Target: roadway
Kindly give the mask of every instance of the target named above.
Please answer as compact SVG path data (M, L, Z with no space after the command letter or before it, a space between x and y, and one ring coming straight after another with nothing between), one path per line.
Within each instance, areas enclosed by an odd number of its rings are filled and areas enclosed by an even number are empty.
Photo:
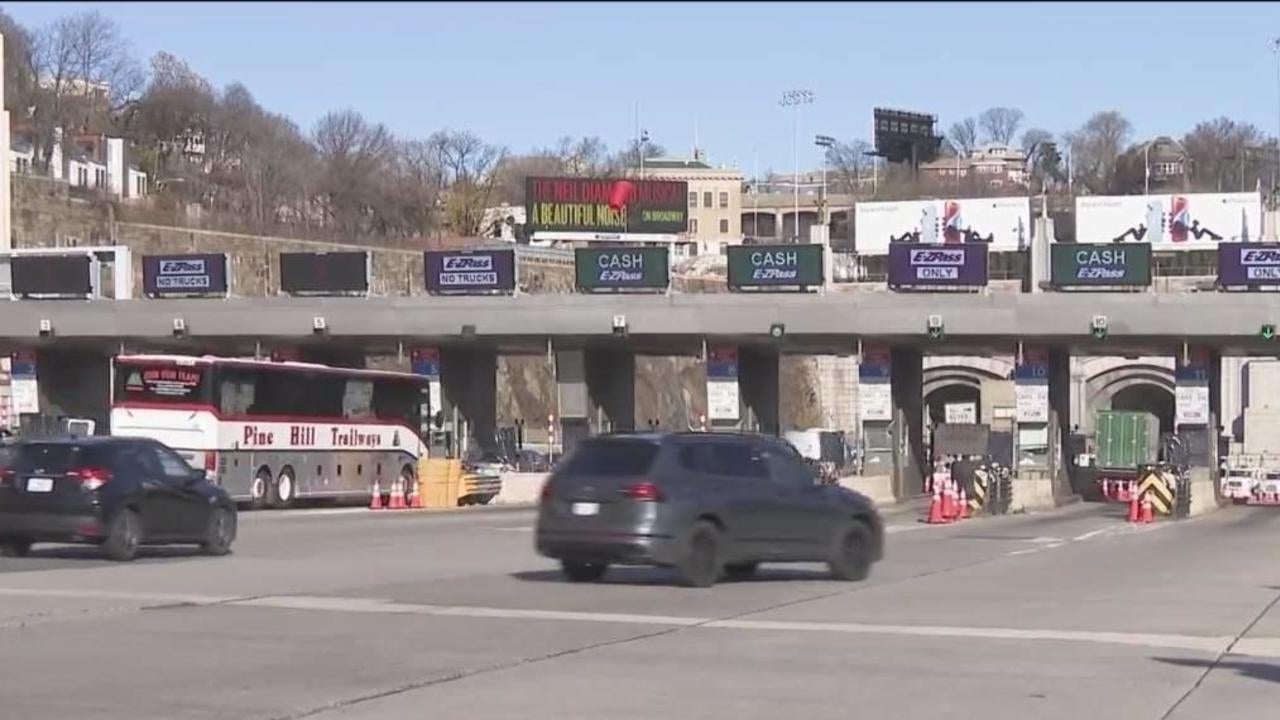
M130 565L107 564L89 549L48 547L25 559L0 559L0 694L5 718L202 719L583 718L776 718L782 712L805 718L983 718L987 720L1260 718L1274 715L1280 703L1280 582L1275 567L1280 508L1230 508L1195 520L1134 527L1120 522L1117 509L1075 504L1046 514L977 520L950 526L922 526L911 508L887 511L888 556L865 584L828 582L818 566L765 568L760 579L695 590L669 586L666 573L624 568L598 586L561 583L552 563L532 554L530 511L494 509L447 513L332 511L244 514L235 554L220 559L162 550Z

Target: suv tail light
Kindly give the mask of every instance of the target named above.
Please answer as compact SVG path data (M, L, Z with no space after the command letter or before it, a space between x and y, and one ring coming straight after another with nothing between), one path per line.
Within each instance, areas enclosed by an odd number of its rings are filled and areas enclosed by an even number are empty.
M202 454L204 455L203 468L207 476L212 479L217 476L218 458L217 451L206 451Z
M552 493L551 484L549 480L543 483L540 493L540 499L544 501L551 499Z
M98 490L109 482L113 477L111 471L105 468L97 467L84 467L74 469L68 473L68 477L78 481L83 491L91 491Z
M648 481L631 484L622 490L622 494L629 499L641 502L663 502L665 498L659 487L654 483Z
M0 487L12 487L16 479L16 472L10 468L0 468Z

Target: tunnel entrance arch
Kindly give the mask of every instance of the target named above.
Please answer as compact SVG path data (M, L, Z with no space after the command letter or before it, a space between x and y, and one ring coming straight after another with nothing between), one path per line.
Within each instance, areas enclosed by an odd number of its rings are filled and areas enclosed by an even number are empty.
M1083 425L1090 430L1094 429L1094 417L1099 410L1120 410L1149 412L1158 418L1161 434L1174 432L1175 406L1175 384L1173 368L1161 365L1134 363L1110 368L1091 377L1086 384L1088 391Z

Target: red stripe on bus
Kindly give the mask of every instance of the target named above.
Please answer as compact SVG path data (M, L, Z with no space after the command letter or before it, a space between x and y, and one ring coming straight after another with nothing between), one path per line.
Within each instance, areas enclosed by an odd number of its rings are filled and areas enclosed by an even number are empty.
M390 420L280 415L224 415L212 406L195 403L178 403L135 401L124 401L113 404L112 409L169 410L197 412L208 412L221 421L260 423L264 422L330 424L393 426L402 427L414 432L412 428L400 421Z

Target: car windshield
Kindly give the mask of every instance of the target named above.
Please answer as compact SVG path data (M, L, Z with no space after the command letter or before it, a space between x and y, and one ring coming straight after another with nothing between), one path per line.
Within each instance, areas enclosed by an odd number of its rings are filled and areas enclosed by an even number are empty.
M650 469L660 447L654 442L648 440L628 439L591 440L579 446L566 461L560 472L567 475L585 475L611 477L642 475Z

